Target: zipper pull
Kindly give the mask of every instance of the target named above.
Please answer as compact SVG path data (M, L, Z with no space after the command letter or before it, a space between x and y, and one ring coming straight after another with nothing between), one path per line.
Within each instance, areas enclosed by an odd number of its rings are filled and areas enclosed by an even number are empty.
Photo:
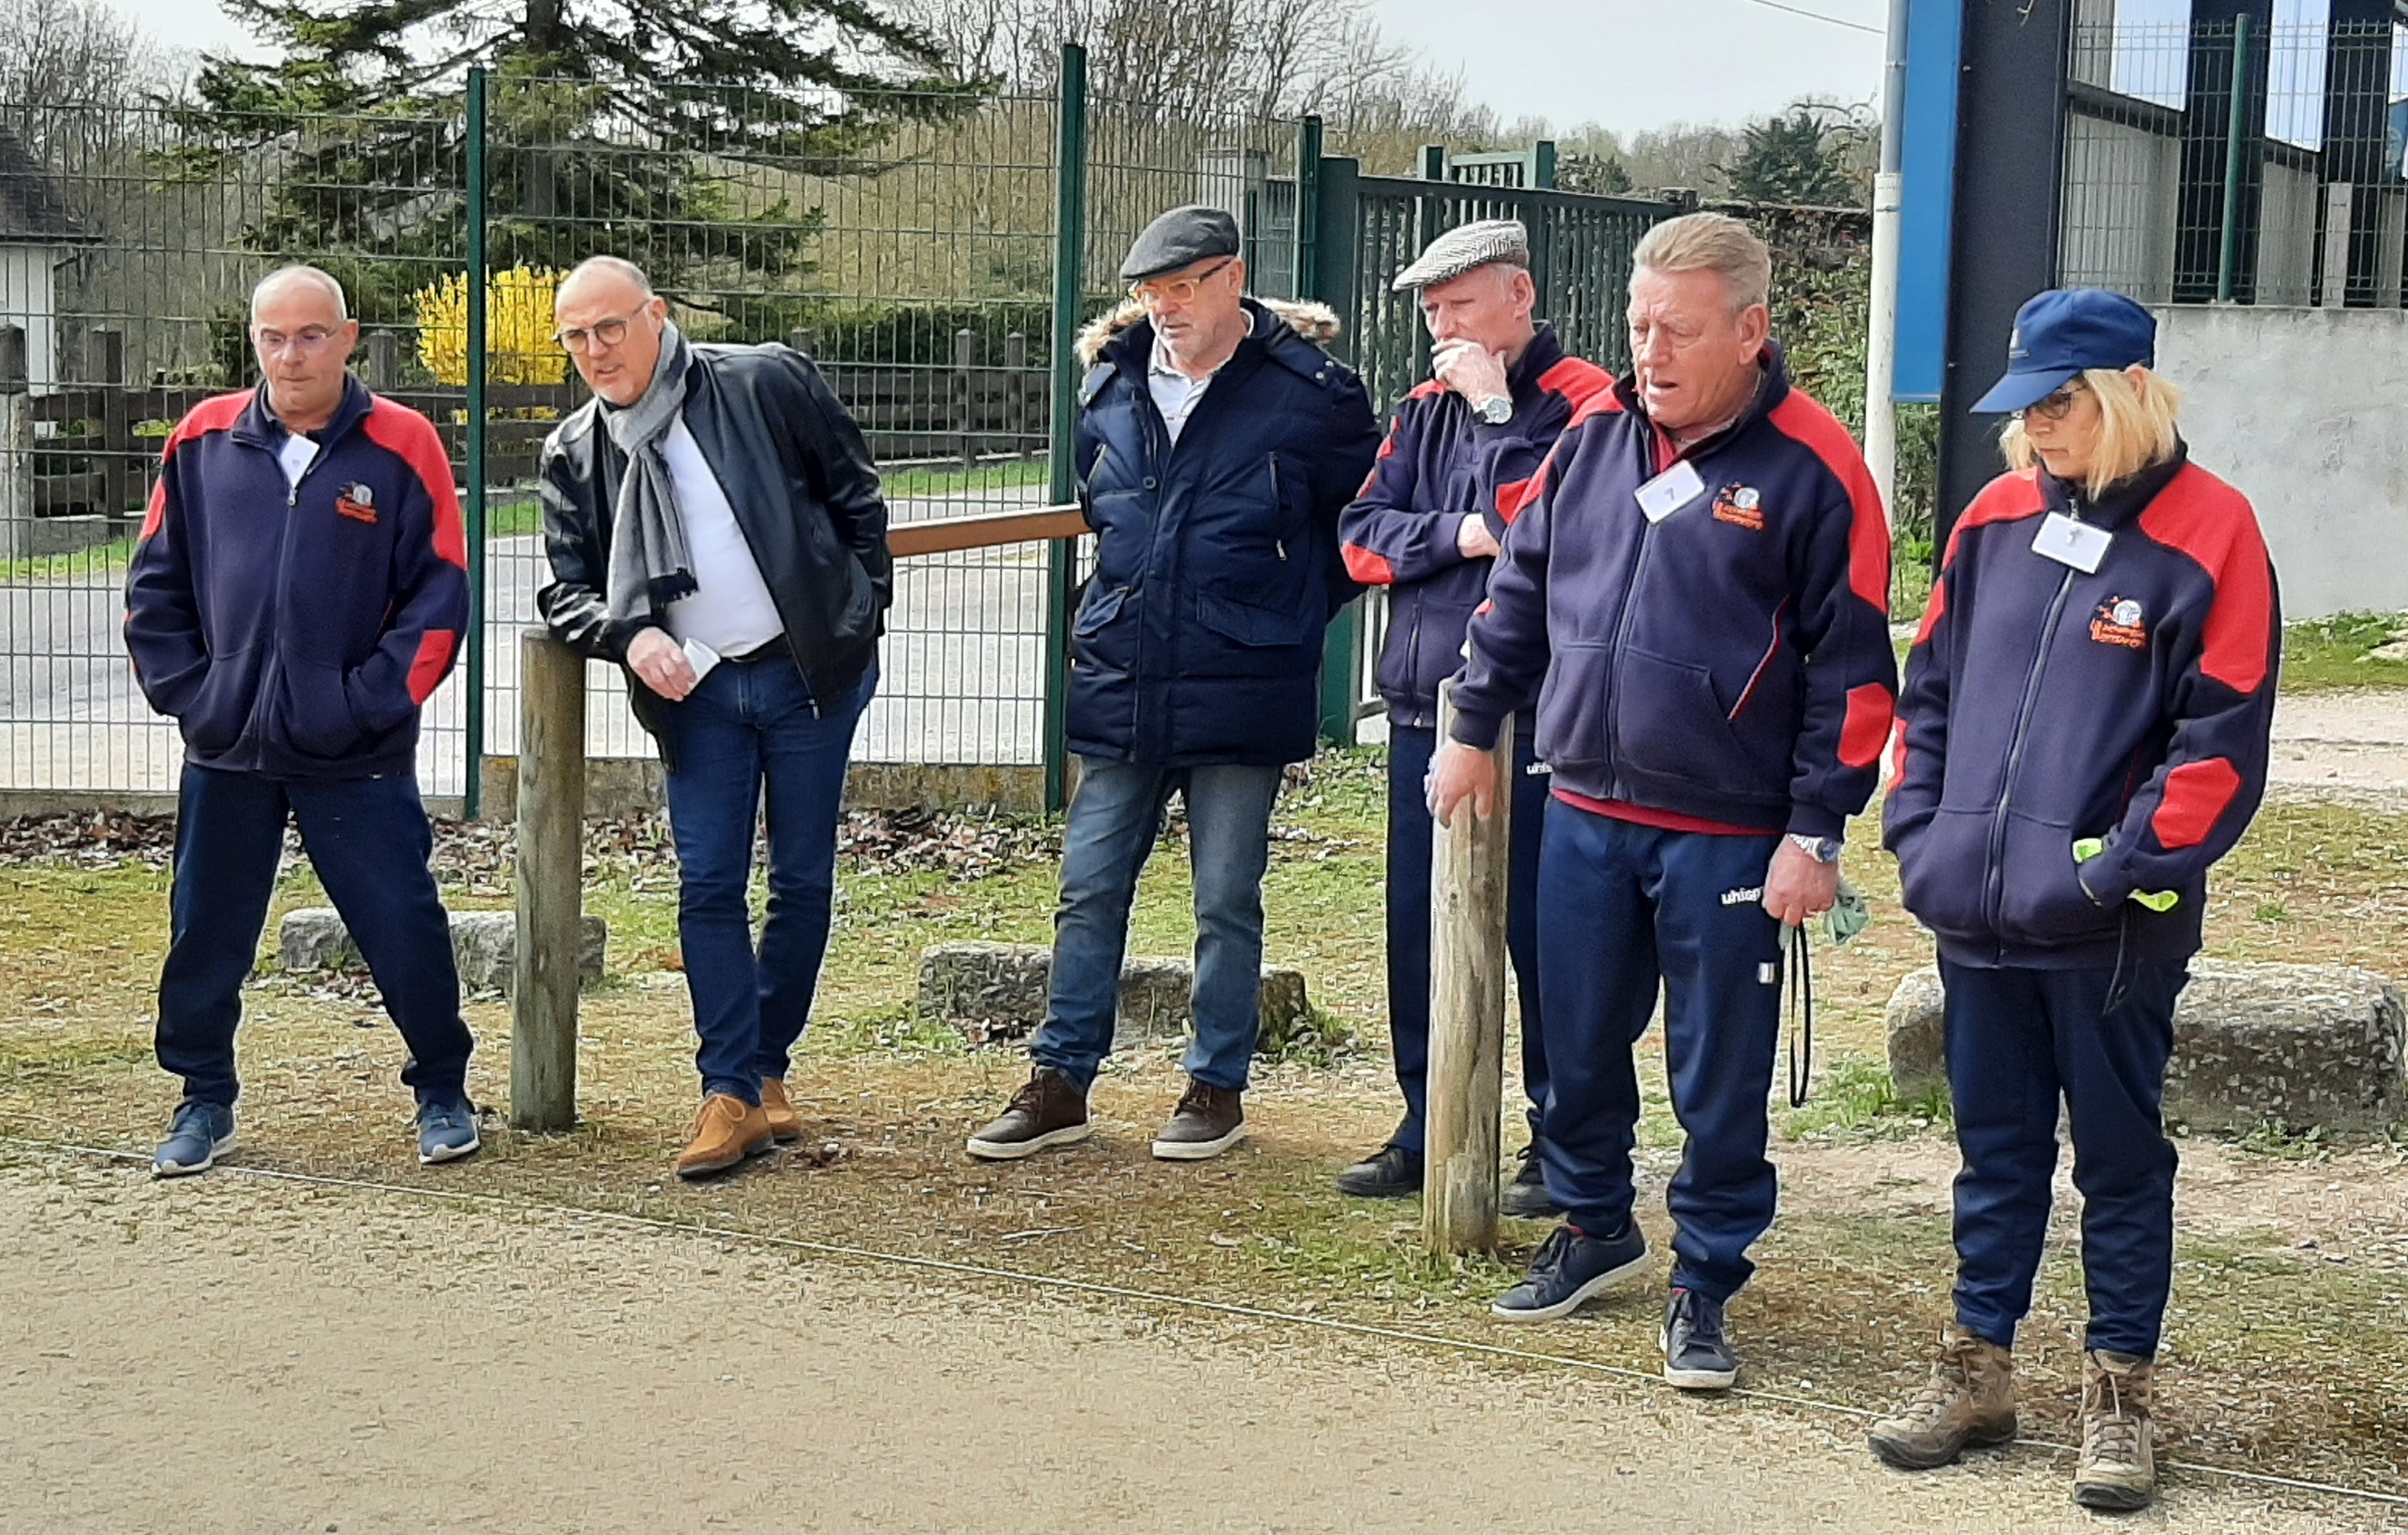
M1283 540L1275 538L1275 549L1281 561L1284 562L1289 558Z

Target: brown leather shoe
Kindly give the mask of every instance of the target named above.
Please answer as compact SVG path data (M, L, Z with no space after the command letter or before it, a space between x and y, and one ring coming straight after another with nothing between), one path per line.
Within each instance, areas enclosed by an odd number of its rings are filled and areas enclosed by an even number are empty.
M1091 1134L1086 1092L1061 1072L1039 1066L999 1117L968 1140L967 1152L981 1160L1018 1160L1051 1147L1083 1140Z
M2093 1350L2086 1356L2082 1449L2076 1473L2073 1499L2085 1508L2128 1513L2146 1507L2155 1498L2153 1362L2148 1358Z
M803 1139L804 1128L801 1117L792 1105L782 1079L764 1078L761 1083L762 1109L767 1118L773 1140L779 1143L794 1143Z
M1245 1131L1241 1092L1218 1088L1193 1079L1168 1123L1152 1143L1153 1156L1167 1160L1202 1160L1215 1157L1242 1140Z
M675 1171L681 1179L698 1179L733 1169L749 1157L769 1151L774 1142L767 1116L762 1109L729 1094L713 1094L706 1097L694 1126L690 1143L675 1163Z

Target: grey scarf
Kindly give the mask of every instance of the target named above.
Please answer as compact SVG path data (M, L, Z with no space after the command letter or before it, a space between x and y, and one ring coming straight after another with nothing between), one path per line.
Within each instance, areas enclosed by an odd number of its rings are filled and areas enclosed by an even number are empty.
M649 621L672 602L693 594L697 587L674 480L663 452L663 442L683 409L691 351L674 323L665 323L659 362L644 395L624 409L601 406L601 423L628 461L615 501L607 593L607 614L612 621Z

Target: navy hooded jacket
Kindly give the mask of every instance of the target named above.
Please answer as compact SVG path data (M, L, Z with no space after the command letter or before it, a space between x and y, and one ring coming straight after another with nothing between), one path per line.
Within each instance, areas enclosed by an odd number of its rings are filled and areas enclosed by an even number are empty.
M1778 348L1768 348L1757 399L1733 427L1678 454L1650 421L1627 380L1580 408L1515 511L1484 605L1469 623L1469 657L1455 692L1455 739L1484 749L1494 745L1501 720L1536 697L1536 753L1554 769L1555 794L1578 803L1601 803L1679 824L1836 838L1871 796L1893 717L1896 668L1888 630L1889 538L1878 494L1847 430L1821 406L1789 386ZM1642 512L1636 492L1679 459L1693 466L1704 489L1655 523Z
M1566 355L1553 328L1542 325L1507 373L1513 415L1500 425L1482 423L1463 397L1436 380L1420 384L1398 407L1370 479L1340 523L1345 567L1357 582L1390 587L1386 632L1376 681L1396 724L1427 728L1436 724L1439 684L1460 668L1466 624L1485 595L1493 561L1465 558L1456 540L1463 521L1479 516L1501 544L1508 526L1507 507L1518 501L1576 409L1612 387L1612 376L1591 363Z
M1336 317L1321 306L1246 303L1254 329L1211 382L1174 447L1146 381L1154 331L1133 303L1088 327L1080 349L1090 369L1082 386L1075 448L1082 509L1098 537L1095 569L1072 627L1067 737L1074 753L1154 767L1287 764L1313 753L1324 628L1354 590L1338 557L1336 521L1369 472L1380 434L1357 377L1314 343L1336 334Z
M2238 491L2178 455L2089 503L2046 473L2007 475L1990 484L1957 521L1906 670L1885 840L1899 857L1904 905L1936 934L1941 953L1958 964L2057 968L2115 965L2121 957L2179 962L2200 948L2206 868L2237 842L2263 796L2282 637L2273 573L2253 509ZM2075 515L2113 535L2097 570L2089 575L2035 552L2034 538L2050 511ZM2175 906L2161 914L2128 899L2133 891L2177 893ZM2106 851L2076 866L2073 842L2103 838Z
M289 436L256 390L215 397L194 408L173 431L128 574L125 638L136 679L152 709L179 722L190 763L286 780L362 778L413 772L421 707L452 667L468 619L466 536L451 466L437 431L424 417L351 380L310 465L291 486L279 454Z

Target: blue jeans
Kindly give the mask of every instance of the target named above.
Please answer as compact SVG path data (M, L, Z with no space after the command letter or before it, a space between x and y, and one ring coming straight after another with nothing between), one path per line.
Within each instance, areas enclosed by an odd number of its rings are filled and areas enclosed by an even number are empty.
M1047 1016L1031 1047L1033 1059L1086 1087L1111 1047L1131 909L1139 875L1162 829L1168 796L1175 787L1184 794L1189 826L1197 930L1193 996L1196 1036L1182 1065L1193 1080L1226 1090L1243 1091L1258 1034L1263 929L1261 885L1267 864L1269 817L1283 773L1280 767L1210 766L1168 769L1085 756L1080 783L1069 810Z
M1631 1150L1641 1102L1633 1056L1662 989L1670 1104L1687 1140L1666 1201L1677 1226L1671 1283L1714 1299L1728 1299L1754 1272L1746 1252L1774 1218L1777 1175L1768 1157L1769 1101L1781 1018L1783 928L1760 905L1761 888L1780 838L1667 831L1611 818L1558 801L1546 817L1539 883L1543 918L1539 941L1551 1096L1542 1118L1541 1159L1549 1191L1574 1225L1599 1236L1619 1232L1633 1208Z
M680 943L699 1040L695 1059L705 1094L727 1094L757 1105L762 1079L783 1077L808 1022L831 925L836 839L850 752L859 719L876 687L875 665L849 695L820 706L793 658L781 650L758 663L723 662L684 699L666 707L676 766L666 777L668 809L681 868ZM766 791L768 900L756 957L750 919L749 893L756 822Z
M1406 1103L1406 1116L1395 1135L1396 1143L1418 1154L1424 1149L1428 1060L1433 828L1424 780L1437 744L1434 727L1391 724L1385 901L1388 1003L1395 1073ZM1507 940L1520 1006L1523 1084L1529 1102L1526 1118L1534 1138L1538 1135L1548 1089L1541 996L1539 982L1538 873L1542 830L1551 797L1549 774L1534 770L1535 755L1526 731L1517 733L1509 875Z
M160 981L156 1054L162 1068L183 1078L187 1100L231 1106L238 1096L235 1040L241 1012L240 986L252 967L275 882L288 815L296 822L312 867L357 946L410 1054L400 1077L423 1100L450 1102L462 1097L473 1039L461 1014L457 975L446 917L430 868L431 830L415 781L407 776L330 781L274 781L253 773L185 765L180 784L171 894L171 940Z
M1961 1326L2000 1347L2012 1347L2044 1247L2057 1161L2059 1095L2071 1122L2074 1184L2082 1196L2082 1251L2089 1311L2087 1347L2149 1358L2157 1352L2172 1279L2176 1151L2163 1132L2160 1110L2176 1000L2188 977L2185 965L2151 962L2067 970L1964 966L1942 958L1944 1036L1956 1127L1964 1164L1954 1184L1954 1237L1960 1263L1954 1299Z

